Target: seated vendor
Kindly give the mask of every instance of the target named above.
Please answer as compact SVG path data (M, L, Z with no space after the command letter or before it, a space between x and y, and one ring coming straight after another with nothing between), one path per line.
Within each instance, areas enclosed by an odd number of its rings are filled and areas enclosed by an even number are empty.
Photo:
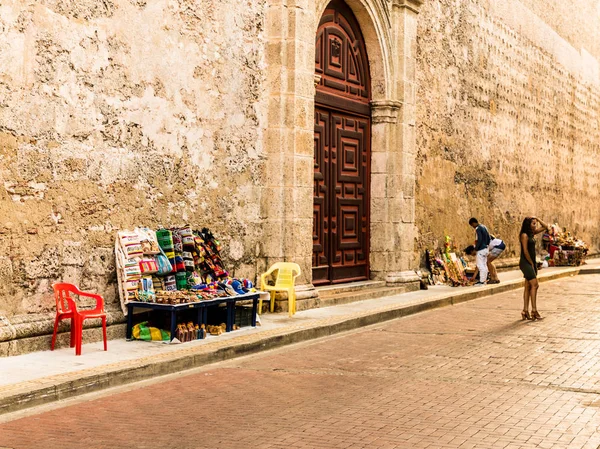
M469 256L475 258L477 253L474 246L473 245L469 245L468 247L464 249L464 253ZM479 270L477 266L476 266L473 274L470 280L470 284L472 285L476 282L477 282L479 275Z

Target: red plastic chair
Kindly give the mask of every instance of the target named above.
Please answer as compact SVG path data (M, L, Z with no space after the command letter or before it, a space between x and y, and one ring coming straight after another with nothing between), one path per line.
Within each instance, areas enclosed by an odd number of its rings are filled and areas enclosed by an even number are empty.
M76 347L76 355L81 355L83 321L86 319L96 319L100 318L102 321L103 332L104 350L107 351L107 342L106 321L107 317L104 308L104 301L101 295L80 291L75 285L67 283L58 283L53 285L57 310L57 314L55 320L54 329L51 346L51 350L54 350L58 326L59 322L64 319L71 319L71 334L70 347ZM96 300L96 308L91 310L83 310L79 311L75 302L70 294L93 298Z

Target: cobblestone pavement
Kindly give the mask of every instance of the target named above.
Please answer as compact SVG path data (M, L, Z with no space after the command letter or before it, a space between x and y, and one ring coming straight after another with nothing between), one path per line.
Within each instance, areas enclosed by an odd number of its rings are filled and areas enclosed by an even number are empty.
M521 290L423 313L354 332L221 364L197 373L41 413L0 425L0 448L398 448L599 448L600 440L600 275L587 275L541 284L538 305L544 321L520 322Z

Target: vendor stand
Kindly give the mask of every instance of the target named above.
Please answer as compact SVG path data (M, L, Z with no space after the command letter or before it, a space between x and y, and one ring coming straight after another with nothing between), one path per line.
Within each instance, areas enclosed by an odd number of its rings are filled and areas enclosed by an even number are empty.
M133 315L137 309L154 310L170 313L170 336L175 335L177 324L177 314L185 310L193 309L197 310L197 321L199 326L205 328L208 324L208 316L207 318L208 307L225 304L227 309L226 320L226 332L230 332L233 328L235 317L235 308L236 302L252 300L252 305L251 326L256 327L256 316L258 305L259 293L249 293L242 295L216 298L211 300L205 300L194 302L179 304L162 304L149 302L131 301L127 303L128 312L127 317L127 327L126 336L127 340L131 340L133 325ZM202 339L204 334L200 333L197 339Z
M470 271L466 262L463 257L457 256L457 248L453 244L450 236L445 235L443 252L440 248L434 251L426 250L425 255L425 263L430 273L428 277L428 281L430 285L449 285L453 287L461 286L465 286L469 284L468 272Z
M232 279L223 265L220 254L220 244L207 228L195 232L189 225L179 228L161 228L156 231L146 228L137 228L132 231L122 231L117 234L115 245L116 267L122 311L127 317L127 340L132 338L134 324L133 315L146 311L157 311L169 314L170 332L168 336L169 340L185 334L185 341L205 337L207 329L214 335L235 330L236 304L252 302L250 325L256 326L257 307L260 294L248 279ZM226 306L225 322L218 326L209 326L208 321L208 308ZM197 321L177 324L177 320L183 311L196 310Z
M575 237L565 228L561 229L557 224L552 224L547 233L543 235L543 241L544 247L548 253L547 261L549 266L579 266L585 263L585 258L588 251L588 247L586 243Z

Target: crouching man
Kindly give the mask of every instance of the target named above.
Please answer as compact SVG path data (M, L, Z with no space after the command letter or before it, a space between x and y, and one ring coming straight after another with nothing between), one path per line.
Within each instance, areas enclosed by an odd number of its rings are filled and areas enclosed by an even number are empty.
M497 272L496 267L493 265L493 261L499 257L503 253L506 248L505 243L501 239L493 237L488 247L488 251L487 264L490 275L490 281L487 282L490 284L495 284L500 283Z

